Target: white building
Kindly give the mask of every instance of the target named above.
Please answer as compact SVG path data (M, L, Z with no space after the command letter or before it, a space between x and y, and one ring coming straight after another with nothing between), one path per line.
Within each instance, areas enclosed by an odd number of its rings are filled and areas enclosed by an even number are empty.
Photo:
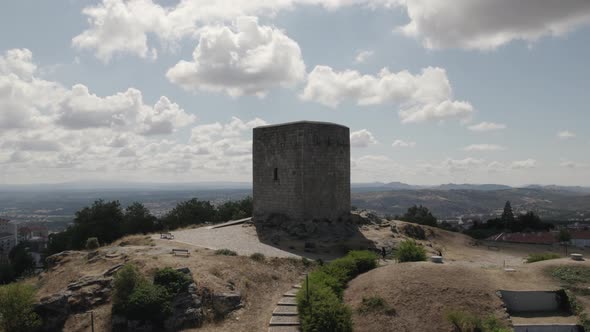
M0 219L0 258L4 258L8 256L9 252L17 245L18 239L17 224L8 220Z

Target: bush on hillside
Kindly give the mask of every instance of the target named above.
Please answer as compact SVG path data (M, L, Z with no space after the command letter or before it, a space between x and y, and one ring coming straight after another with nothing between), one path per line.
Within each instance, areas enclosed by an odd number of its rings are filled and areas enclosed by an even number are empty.
M172 297L165 287L148 283L142 283L136 287L130 295L126 304L124 314L126 318L134 320L143 320L150 321L159 325L170 315L172 311L170 302Z
M261 253L253 253L250 257L251 259L258 262L262 262L265 261L265 255Z
M413 240L406 240L401 242L395 254L395 255L399 262L404 262L425 261L426 259L426 252L424 248Z
M127 318L127 319L149 321L158 326L162 326L163 321L171 314L171 301L173 296L182 291L186 290L190 280L188 276L181 272L170 268L166 268L156 271L153 284L146 280L145 278L134 265L127 264L115 275L114 284L113 305L112 309L113 313L121 315Z
M86 244L85 246L87 250L94 250L99 248L99 242L97 238L96 237L92 237L87 239Z
M191 281L189 277L184 273L174 269L168 267L156 271L154 278L154 284L162 286L166 288L170 294L176 294L183 291L186 291Z
M237 256L237 253L234 251L227 249L219 249L214 252L215 255L234 256Z
M347 332L352 331L352 324L351 311L328 286L315 284L310 292L310 297L308 301L305 290L297 293L298 310L301 321L302 331L306 332L311 331L334 332Z
M527 257L526 261L527 263L531 263L541 261L560 258L562 257L558 254L554 253L543 253L539 254L531 254Z
M134 290L142 284L147 283L147 281L134 265L130 264L126 264L116 273L114 280L114 291L112 301L113 305L112 309L113 313L121 314L125 314L129 299Z
M346 256L323 265L318 269L309 274L308 281L304 282L302 289L297 293L297 303L303 331L352 331L351 310L341 302L343 290L348 282L359 274L367 271L377 266L377 256L373 253L366 251L352 251ZM308 288L310 297L306 298Z
M22 284L12 284L0 287L0 330L7 332L17 332L34 330L41 325L41 321L38 315L33 311L34 297L35 290L30 286Z

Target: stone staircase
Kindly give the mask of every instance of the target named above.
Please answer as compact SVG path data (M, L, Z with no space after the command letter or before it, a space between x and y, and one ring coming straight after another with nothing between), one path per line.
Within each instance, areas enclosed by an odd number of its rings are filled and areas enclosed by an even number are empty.
M291 290L283 294L283 297L278 302L272 314L271 321L270 319L268 332L300 332L300 323L298 315L295 296L301 287L301 283L293 286Z

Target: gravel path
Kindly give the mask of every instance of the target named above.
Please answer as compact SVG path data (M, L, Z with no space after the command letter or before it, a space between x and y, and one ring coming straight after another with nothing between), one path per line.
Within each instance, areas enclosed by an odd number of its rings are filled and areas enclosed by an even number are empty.
M175 231L171 232L174 236L174 240L170 240L170 243L179 242L196 246L203 247L215 250L220 249L229 249L235 251L241 255L250 255L254 253L260 253L270 257L294 257L299 258L300 256L294 254L260 242L256 234L255 228L249 224L243 224L214 229L208 229L205 227ZM160 238L160 234L156 234L151 237L156 240Z

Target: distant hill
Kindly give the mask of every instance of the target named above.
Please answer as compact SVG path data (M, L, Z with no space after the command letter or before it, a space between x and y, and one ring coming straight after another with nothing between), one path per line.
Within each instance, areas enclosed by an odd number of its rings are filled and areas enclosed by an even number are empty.
M374 210L381 214L402 215L411 205L418 204L426 206L439 218L453 218L461 216L479 216L483 219L500 215L506 200L511 201L514 212L535 211L545 220L565 220L590 218L590 195L566 190L556 190L540 188L512 188L496 190L470 189L458 189L444 190L432 189L408 190L391 190L354 192L352 196L352 204L356 207Z

